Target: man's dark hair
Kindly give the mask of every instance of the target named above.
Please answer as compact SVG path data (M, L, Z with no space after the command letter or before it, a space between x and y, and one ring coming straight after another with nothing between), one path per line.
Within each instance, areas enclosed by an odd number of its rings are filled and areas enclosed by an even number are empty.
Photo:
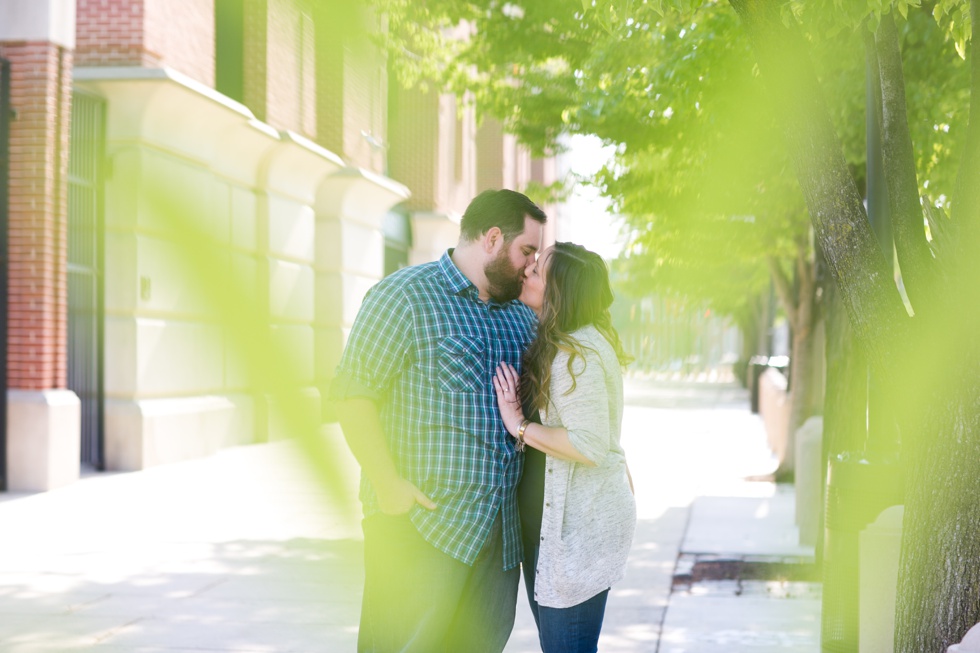
M495 226L500 229L507 242L524 232L525 218L529 217L544 225L548 217L539 207L526 196L516 191L504 189L502 190L486 190L472 200L462 217L460 226L462 239L469 241L474 240Z

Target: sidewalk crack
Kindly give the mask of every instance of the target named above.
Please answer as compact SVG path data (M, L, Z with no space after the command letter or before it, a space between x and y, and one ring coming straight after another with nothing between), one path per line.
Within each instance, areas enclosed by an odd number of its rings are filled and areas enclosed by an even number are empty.
M94 598L90 600L68 605L65 610L65 614L73 614L78 611L106 600L112 597L111 593Z
M131 626L144 620L144 617L139 617L108 631L103 634L94 638L96 644L101 644L121 631Z
M182 598L195 598L216 587L222 584L227 582L230 578L225 577L216 580L197 590L190 593Z

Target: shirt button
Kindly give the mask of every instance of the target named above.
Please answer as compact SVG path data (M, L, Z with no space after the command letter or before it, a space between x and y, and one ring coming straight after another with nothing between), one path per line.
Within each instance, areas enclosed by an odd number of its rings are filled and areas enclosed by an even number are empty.
M540 538L541 541L544 541L545 538L542 535Z
M548 502L546 502L545 505L546 507L550 507L550 503Z

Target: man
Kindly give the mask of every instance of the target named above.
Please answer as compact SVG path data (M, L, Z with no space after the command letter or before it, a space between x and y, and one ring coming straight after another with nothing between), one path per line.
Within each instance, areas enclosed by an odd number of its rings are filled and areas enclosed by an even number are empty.
M344 434L362 469L361 499L364 509L365 582L358 651L500 652L504 647L514 624L521 546L515 490L524 462L507 434L496 405L491 376L501 360L519 366L522 353L533 336L535 317L518 301L525 269L540 248L545 215L527 196L507 190L483 192L471 202L462 218L459 244L434 262L399 270L376 285L365 297L331 388Z

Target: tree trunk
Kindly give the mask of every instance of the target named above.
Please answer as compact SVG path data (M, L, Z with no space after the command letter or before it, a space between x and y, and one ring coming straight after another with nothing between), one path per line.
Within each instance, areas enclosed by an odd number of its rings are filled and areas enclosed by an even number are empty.
M961 640L966 631L980 620L980 345L976 339L980 285L977 248L980 243L980 85L980 55L977 48L980 31L980 1L972 0L971 85L970 119L953 202L953 223L956 228L951 261L944 261L950 287L943 288L942 303L934 302L939 310L927 323L917 349L929 354L915 359L910 373L920 380L917 397L912 402L911 429L903 427L903 454L907 468L905 523L900 564L896 621L896 653L940 653Z
M891 14L883 15L868 53L878 65L880 88L876 94L879 104L878 111L882 151L882 163L887 192L888 213L893 227L895 245L903 275L906 291L917 313L926 309L926 305L937 290L933 287L935 262L932 258L925 236L922 206L920 202L913 150L907 117L905 87L898 31Z
M735 373L739 382L748 389L752 382L750 369L748 363L752 357L760 353L759 346L760 334L764 329L764 319L763 298L757 295L749 299L745 308L735 316L736 323L742 336L740 356Z
M862 199L845 160L799 32L785 25L779 3L744 0L729 0L743 22L760 63L760 67L810 215L816 237L849 315L851 326L873 364L882 365L893 357L895 347L904 342L906 313L892 275L890 262L886 261L868 222Z
M860 451L864 446L866 436L865 413L867 398L867 368L865 358L854 340L846 312L840 302L837 289L831 286L827 288L826 331L826 392L824 400L824 434L822 448L825 461L834 455L847 451Z
M896 614L896 653L944 653L949 645L959 642L968 629L980 621L980 371L973 351L972 363L951 374L953 382L929 392L920 400L929 418L922 422L927 428L910 443L906 438L904 453L907 462L906 503Z
M806 419L817 412L814 399L815 389L812 383L814 360L815 307L816 301L815 263L809 255L807 246L801 243L798 247L796 262L796 284L790 283L779 262L770 259L771 276L781 305L790 323L792 334L789 388L790 413L787 428L787 439L783 457L776 472L776 477L782 480L791 478L795 472L795 440L797 431Z
M980 184L975 183L980 167L980 140L975 101L971 103L971 121L954 205L960 238L950 278L957 286L946 291L934 310L908 321L877 243L867 224L857 191L848 175L841 150L822 102L798 32L783 23L779 4L749 0L729 0L747 28L785 135L816 233L848 313L854 334L872 363L881 373L893 410L902 418L902 454L906 468L906 503L896 624L897 653L944 653L947 646L960 640L970 626L980 621L980 399L980 356L975 319L980 293L976 253L980 238ZM972 98L980 98L975 39L971 47L973 71ZM971 0L976 36L979 0Z

